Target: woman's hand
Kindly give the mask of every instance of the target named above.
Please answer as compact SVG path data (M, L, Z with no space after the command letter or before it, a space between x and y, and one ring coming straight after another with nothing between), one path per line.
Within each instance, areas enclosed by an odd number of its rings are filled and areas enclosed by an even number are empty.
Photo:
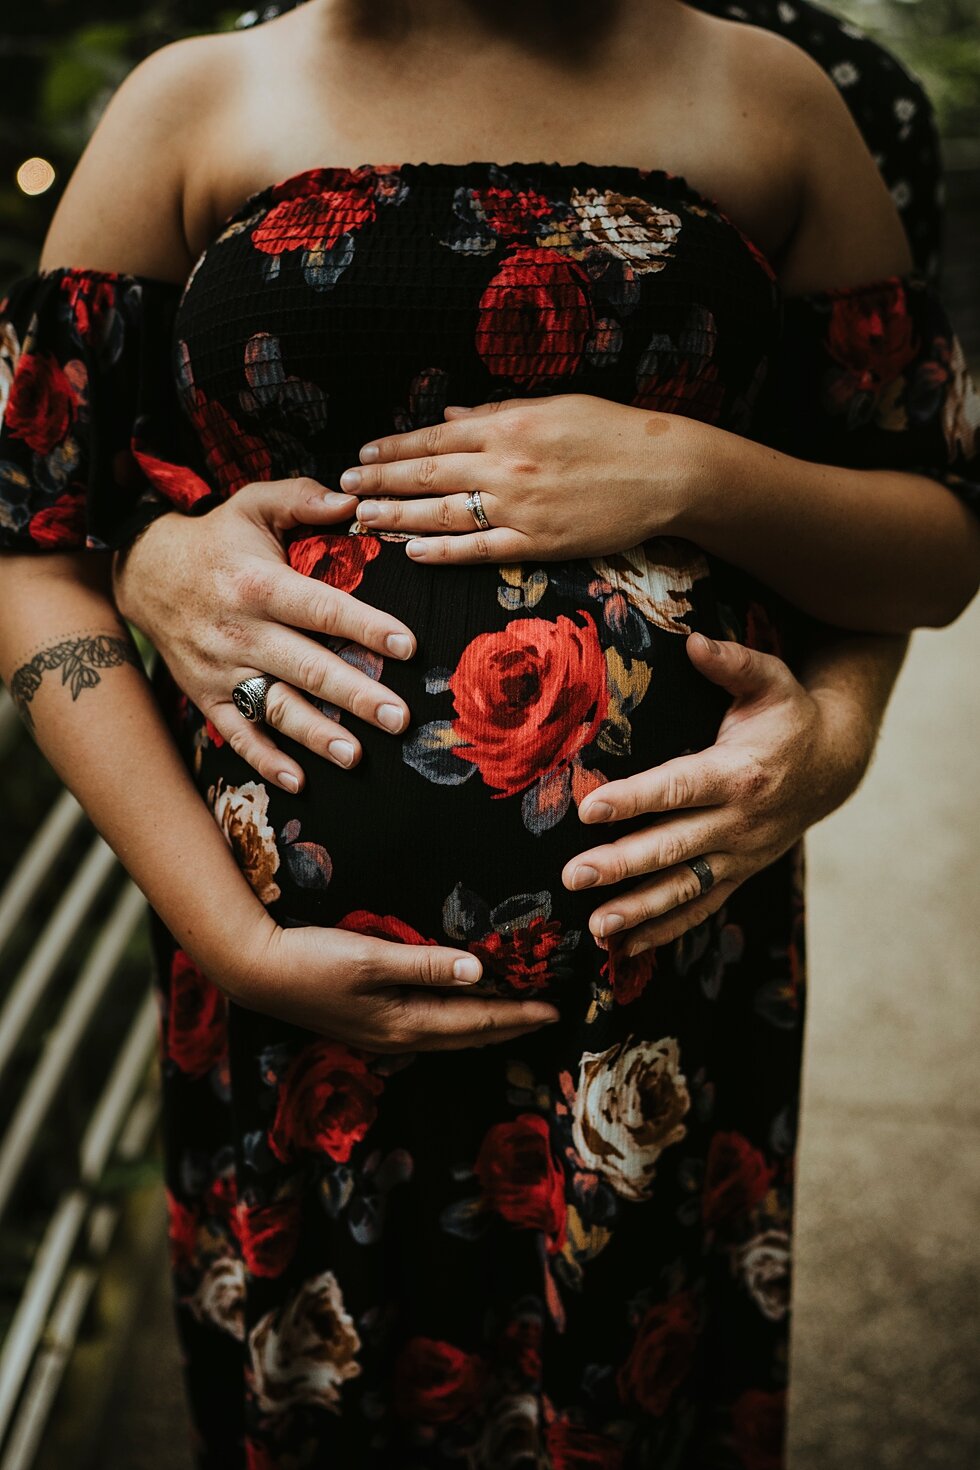
M350 519L355 503L352 496L330 492L310 478L249 484L205 516L163 515L114 560L114 592L119 611L152 640L179 685L233 749L269 782L295 793L304 783L302 768L277 748L266 727L246 722L230 698L236 682L251 675L265 672L282 680L269 689L265 723L334 763L349 768L361 757L360 744L350 730L315 709L304 692L395 734L404 728L410 715L402 699L300 630L316 630L399 660L413 656L415 636L403 623L342 591L308 577L288 566L281 533L300 525L324 526Z
M580 393L490 402L472 408L446 407L446 423L383 437L361 447L359 467L343 472L339 485L362 498L357 517L368 529L419 533L405 548L418 561L452 563L554 560L605 555L631 547L654 535L684 536L684 509L693 492L694 476L701 485L708 470L711 427L680 415L655 412ZM477 488L491 529L479 531L465 500Z
M606 783L584 799L578 813L584 822L614 822L648 812L656 815L647 827L577 855L563 869L564 886L577 890L650 874L634 888L598 906L590 918L590 931L602 948L612 939L626 957L672 941L716 912L740 884L785 853L808 828L842 803L856 787L870 761L876 726L848 697L824 688L818 696L805 690L781 659L729 642L719 644L696 633L688 638L686 650L700 672L735 695L713 746L698 753L681 756L628 779ZM687 862L697 857L707 858L716 881L705 895Z
M210 967L206 954L197 956L204 972L239 1004L359 1048L388 1053L459 1049L507 1041L560 1018L555 1006L539 1001L521 1001L466 993L482 975L481 963L473 954L436 945L407 945L339 928L303 927L283 930L264 914L253 942L236 947L235 967L229 974L227 947ZM241 954L249 957L249 970L242 975Z

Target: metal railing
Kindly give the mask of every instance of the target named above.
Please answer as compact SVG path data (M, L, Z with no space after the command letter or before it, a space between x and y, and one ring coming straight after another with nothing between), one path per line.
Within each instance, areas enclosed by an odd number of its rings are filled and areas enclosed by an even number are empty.
M5 1227L17 1219L20 1193L38 1173L58 1186L38 1229L25 1278L0 1344L0 1470L27 1470L35 1462L122 1214L119 1202L103 1196L102 1184L110 1167L137 1162L147 1154L157 1121L158 1093L152 1069L157 1033L156 1001L148 984L129 987L123 1001L127 1014L103 1083L82 1116L52 1138L51 1127L145 913L145 902L69 792L60 793L0 892L0 1142L0 1242L6 1237ZM22 737L8 696L0 692L0 753ZM82 846L62 893L47 894L58 886L54 874ZM30 1069L12 1101L2 1083L28 1064ZM45 900L45 918L32 918L40 899ZM7 959L18 947L24 954L17 965Z

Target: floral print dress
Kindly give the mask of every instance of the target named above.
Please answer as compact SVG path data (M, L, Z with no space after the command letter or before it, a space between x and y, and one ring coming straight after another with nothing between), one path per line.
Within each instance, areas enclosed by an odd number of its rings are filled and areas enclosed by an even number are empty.
M197 1458L201 1467L522 1470L777 1470L784 1464L796 1144L805 998L800 848L744 884L717 915L675 943L630 960L595 947L586 925L595 897L565 892L558 874L584 843L576 806L591 788L712 742L727 701L686 660L685 635L695 629L802 659L813 628L765 587L687 542L657 538L592 561L442 568L411 563L398 536L296 531L287 550L293 567L402 617L417 633L418 654L404 665L327 638L328 646L405 697L414 718L401 738L359 727L365 757L353 772L307 759L308 787L297 797L263 786L160 668L156 691L186 763L254 890L282 925L328 924L407 943L452 943L480 955L486 991L554 1000L561 1020L515 1042L475 1050L390 1056L362 1051L235 1005L155 926L172 1278ZM313 168L256 192L226 221L182 286L73 266L22 277L1 304L0 545L21 552L120 545L163 504L199 515L250 481L309 474L331 485L367 437L441 421L443 405L570 390L692 416L826 462L919 468L976 506L978 405L936 291L915 274L785 301L766 257L711 200L669 172L592 164L469 162Z

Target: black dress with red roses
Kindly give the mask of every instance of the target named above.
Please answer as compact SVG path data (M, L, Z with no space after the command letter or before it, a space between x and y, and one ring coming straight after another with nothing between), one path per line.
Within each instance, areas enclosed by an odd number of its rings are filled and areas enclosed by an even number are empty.
M779 1470L784 1454L796 1137L804 1010L800 849L747 882L718 913L676 942L629 960L597 947L587 929L596 894L566 892L559 873L590 841L576 807L594 787L713 742L727 701L688 661L684 637L695 629L799 658L809 629L768 590L684 541L653 538L605 559L449 568L411 562L400 537L298 530L288 549L293 567L400 617L417 633L417 656L402 664L328 638L335 652L404 696L414 718L401 738L359 726L364 759L349 773L298 750L309 780L299 797L265 786L160 671L156 688L186 762L254 890L281 924L338 926L407 943L451 943L480 955L487 991L553 1000L561 1020L516 1042L462 1052L387 1056L360 1051L230 1003L156 925L168 1197L175 1305L201 1467L457 1470ZM444 405L568 391L691 416L837 463L917 465L977 503L976 410L957 341L931 288L912 275L784 302L767 259L711 201L670 173L614 166L474 163L312 168L250 196L199 258L184 287L72 267L23 279L1 307L10 392L0 445L0 537L12 550L117 546L162 502L198 514L251 481L309 474L332 486L367 438L442 421Z

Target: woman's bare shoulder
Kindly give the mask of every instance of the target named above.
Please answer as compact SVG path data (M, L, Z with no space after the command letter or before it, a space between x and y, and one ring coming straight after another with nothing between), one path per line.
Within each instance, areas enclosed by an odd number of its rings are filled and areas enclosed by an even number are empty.
M877 164L835 82L815 59L789 39L748 26L739 26L741 46L737 47L742 86L753 84L763 94L770 125L778 136L785 176L794 180L798 195L796 222L782 253L779 273L783 290L789 295L867 281L911 269L912 259L903 224Z
M38 263L43 270L69 264L183 281L195 259L187 234L187 185L195 161L210 145L214 119L235 87L243 47L240 33L230 32L183 38L162 46L138 63L112 94L58 202Z

